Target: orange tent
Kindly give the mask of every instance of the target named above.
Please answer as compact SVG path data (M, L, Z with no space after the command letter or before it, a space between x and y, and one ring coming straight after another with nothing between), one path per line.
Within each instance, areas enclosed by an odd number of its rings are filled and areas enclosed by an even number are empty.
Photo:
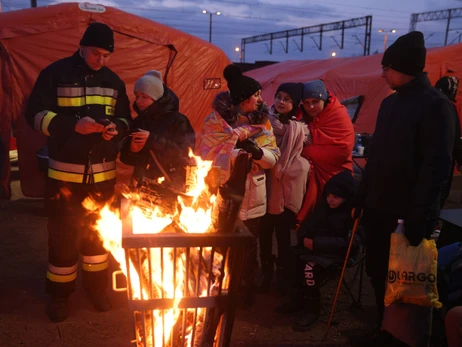
M323 79L327 87L341 100L362 95L364 99L362 105L355 122L355 132L374 132L377 113L383 99L392 92L381 77L381 65L382 53L377 55L346 58L335 58L324 60L287 61L250 71L245 74L260 82L263 88L263 98L268 104L272 104L277 87L283 82L304 82L316 79ZM426 70L433 85L441 76L448 75L457 76L462 82L462 44L447 46L427 50ZM462 104L461 93L458 98Z
M196 131L200 131L203 120L211 110L211 102L218 91L226 88L226 84L221 80L223 69L230 61L220 49L202 40L164 25L112 8L95 5L69 3L51 6L0 13L0 133L5 143L9 143L13 124L18 148L21 185L23 195L31 197L43 196L44 175L38 171L36 152L46 141L45 137L29 128L24 119L25 106L30 92L40 71L52 62L71 55L77 50L80 39L89 23L96 21L106 23L115 31L115 51L109 62L108 66L119 75L126 84L129 98L134 101L133 86L136 80L149 70L154 69L160 70L166 79L166 83L180 98L180 111L187 115ZM8 161L0 175L0 194L8 195L9 163ZM118 168L119 177L129 174L126 167L120 164ZM89 8L97 12L88 12Z

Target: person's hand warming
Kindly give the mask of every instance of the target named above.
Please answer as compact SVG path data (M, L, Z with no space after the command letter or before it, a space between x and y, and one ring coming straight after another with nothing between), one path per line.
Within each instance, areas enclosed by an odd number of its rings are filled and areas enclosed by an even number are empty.
M131 138L130 148L131 152L135 153L141 151L141 150L145 145L148 138L150 134L150 132L145 130L139 129L138 130L138 131L132 133L131 135L132 139Z
M246 140L237 142L236 147L245 151L250 154L251 154L252 158L256 160L260 160L263 156L263 150L250 140Z

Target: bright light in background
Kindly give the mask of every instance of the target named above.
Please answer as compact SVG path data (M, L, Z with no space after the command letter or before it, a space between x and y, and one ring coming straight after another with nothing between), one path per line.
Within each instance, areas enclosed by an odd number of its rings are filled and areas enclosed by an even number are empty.
M235 52L239 52L240 50L240 48L239 47L235 47Z
M332 52L331 55L332 57L336 57L337 53L336 52Z
M208 12L206 10L202 10L202 13L205 14Z
M218 11L214 14L218 15L221 15L221 12Z

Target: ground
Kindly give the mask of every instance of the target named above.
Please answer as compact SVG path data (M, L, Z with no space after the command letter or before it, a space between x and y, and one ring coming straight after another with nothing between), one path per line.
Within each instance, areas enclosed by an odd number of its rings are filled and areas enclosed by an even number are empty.
M50 346L57 347L114 346L133 346L134 332L132 317L127 306L126 294L111 291L110 295L113 303L113 310L105 313L96 312L88 301L80 287L70 300L70 317L62 323L50 323L45 315L46 297L44 290L44 276L47 266L47 244L46 219L43 212L43 201L39 199L26 199L20 193L17 171L13 173L13 197L11 201L0 202L0 284L0 346ZM238 310L233 332L231 346L350 346L359 337L367 335L373 328L375 317L372 291L366 276L364 282L361 308L351 309L351 301L344 292L340 295L334 319L336 324L331 327L327 340L322 340L325 334L328 315L324 314L321 320L311 331L304 333L293 332L291 328L292 318L278 316L272 310L285 299L272 294L258 296L256 305L248 310ZM334 279L323 288L323 305L330 310L337 283ZM117 269L117 263L112 260L110 266L111 270ZM347 278L351 277L354 269L348 269Z

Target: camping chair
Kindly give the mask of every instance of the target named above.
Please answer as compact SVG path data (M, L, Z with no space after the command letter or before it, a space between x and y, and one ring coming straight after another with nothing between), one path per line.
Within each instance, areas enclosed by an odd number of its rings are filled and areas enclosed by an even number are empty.
M353 242L355 246L355 254L350 254L347 261L346 271L354 273L347 278L343 275L342 282L342 288L351 300L351 308L357 308L361 307L362 291L363 278L365 262L365 244L364 229L359 225L355 234L355 241ZM335 262L331 260L320 261L320 256L305 255L300 257L306 261L314 261L325 267L326 273L322 279L320 285L320 290L333 280L339 280L341 275L342 269L344 263ZM325 316L329 317L330 313L329 309L325 304L321 303L321 308ZM333 323L335 326L336 322Z
M365 240L363 228L359 226L359 224L361 217L355 219L354 226L350 236L350 240L348 248L341 271L336 293L332 306L324 338L327 339L329 329L333 319L337 300L342 285L346 288L353 301L352 307L356 307L360 306L362 287L362 282L365 260ZM346 281L344 275L345 271L356 264L357 265L353 279L354 280L359 270L359 275L360 279L358 297L356 301L350 289L352 287ZM352 247L357 239L360 241L358 253L357 255L351 254ZM354 262L351 261L353 257Z

